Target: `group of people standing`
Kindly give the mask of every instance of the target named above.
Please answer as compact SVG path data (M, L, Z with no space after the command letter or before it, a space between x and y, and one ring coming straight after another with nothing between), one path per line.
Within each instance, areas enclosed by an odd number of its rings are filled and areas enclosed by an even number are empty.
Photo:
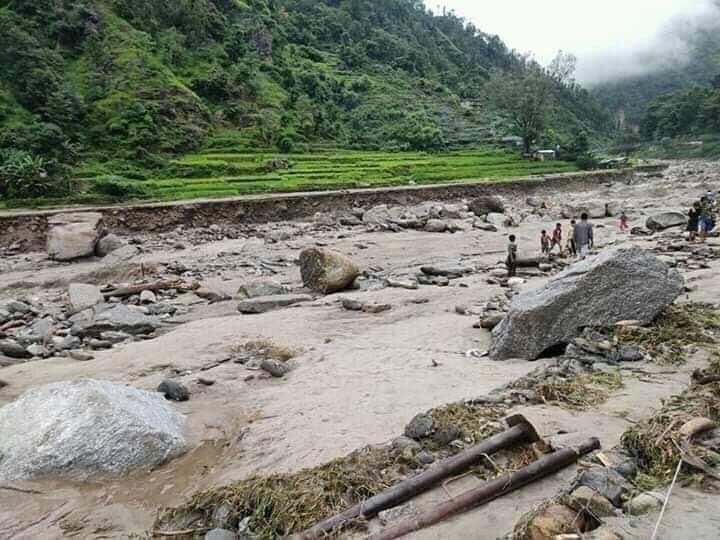
M588 213L583 213L579 222L572 220L570 224L570 232L565 247L563 247L563 228L561 223L557 223L550 236L546 230L542 230L540 240L542 255L550 255L557 246L560 256L566 252L573 257L585 257L594 244L593 226L589 221ZM509 278L516 275L518 256L517 237L510 234L508 243L506 264Z
M717 204L715 194L711 192L707 192L700 200L695 202L689 211L687 229L689 241L694 241L699 237L700 241L704 242L707 235L715 228L716 222Z

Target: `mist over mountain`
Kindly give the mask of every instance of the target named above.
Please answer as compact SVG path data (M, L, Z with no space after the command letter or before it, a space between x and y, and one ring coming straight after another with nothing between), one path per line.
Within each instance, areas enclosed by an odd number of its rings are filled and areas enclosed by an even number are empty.
M704 3L702 8L692 16L683 16L674 20L661 31L653 41L641 49L627 52L621 51L581 59L577 76L591 88L592 94L613 111L624 110L629 122L639 123L646 109L660 96L689 88L694 85L708 86L720 72L720 1L712 0Z

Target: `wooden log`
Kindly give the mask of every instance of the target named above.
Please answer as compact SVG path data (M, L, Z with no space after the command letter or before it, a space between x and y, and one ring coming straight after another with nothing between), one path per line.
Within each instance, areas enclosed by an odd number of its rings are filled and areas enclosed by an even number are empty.
M438 523L454 515L471 509L512 492L524 486L558 471L578 461L581 456L600 448L599 439L593 438L585 442L578 449L568 448L554 452L543 457L531 464L513 473L508 473L441 504L414 519L408 520L387 528L374 535L370 536L369 540L392 540Z
M291 537L296 540L308 540L322 538L351 521L361 518L369 519L386 509L396 506L426 491L446 479L459 474L478 463L484 458L502 449L521 444L528 444L538 441L539 437L533 426L521 415L515 415L507 418L508 429L488 439L457 455L442 461L432 468L406 480L344 511L321 522L306 530Z
M103 291L102 294L106 299L112 297L124 298L138 294L146 290L151 291L169 290L174 289L184 291L196 290L200 285L196 283L190 283L183 281L155 281L157 282L121 287L107 291Z

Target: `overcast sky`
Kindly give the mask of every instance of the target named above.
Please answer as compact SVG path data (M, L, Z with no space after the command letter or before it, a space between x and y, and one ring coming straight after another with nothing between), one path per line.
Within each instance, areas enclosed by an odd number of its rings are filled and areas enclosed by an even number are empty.
M623 65L622 58L664 42L657 35L668 23L677 17L694 17L706 11L711 0L495 0L426 0L427 7L438 13L444 6L471 21L483 32L499 35L508 46L522 52L532 52L539 62L546 66L560 49L574 53L579 59L577 79L586 82L607 77L615 71L620 73L636 68Z

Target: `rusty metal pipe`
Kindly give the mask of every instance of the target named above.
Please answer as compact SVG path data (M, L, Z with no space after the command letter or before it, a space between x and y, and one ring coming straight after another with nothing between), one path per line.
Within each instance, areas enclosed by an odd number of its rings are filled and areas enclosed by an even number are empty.
M457 455L442 461L432 468L406 480L340 513L328 518L308 529L291 537L295 540L312 540L321 538L348 523L359 518L372 518L381 511L398 505L428 490L442 481L458 474L479 463L482 459L503 449L522 444L528 444L538 441L539 437L534 427L521 415L514 415L507 419L508 429L488 439Z
M408 520L387 528L372 536L367 540L393 540L438 523L456 514L464 512L503 496L524 486L558 471L576 462L582 456L600 448L600 443L598 439L594 438L584 442L578 449L566 448L547 455L527 466L513 473L505 474L495 479L439 505L414 519Z

